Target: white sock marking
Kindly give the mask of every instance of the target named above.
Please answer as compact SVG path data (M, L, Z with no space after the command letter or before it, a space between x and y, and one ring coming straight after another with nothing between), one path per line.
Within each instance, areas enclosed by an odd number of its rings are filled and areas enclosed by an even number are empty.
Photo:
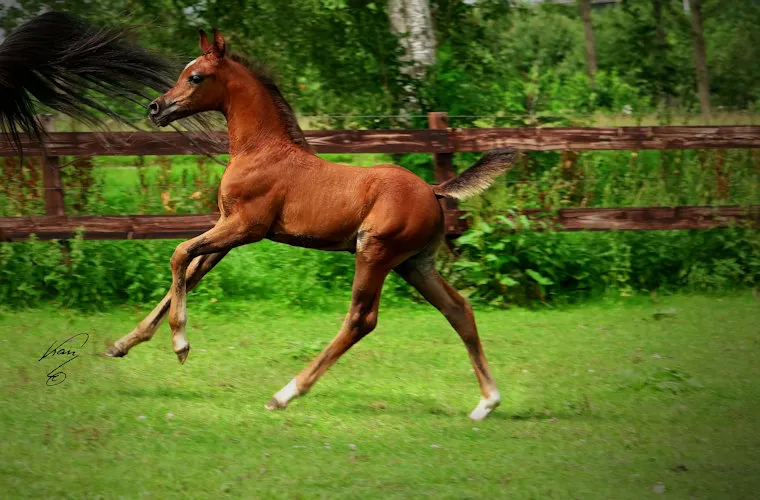
M276 393L274 397L279 403L283 405L287 405L289 401L298 396L299 394L296 383L296 379L294 378L282 389Z
M482 420L494 409L500 404L501 399L498 390L493 390L487 399L481 399L477 407L471 412L470 417L473 420L478 421Z

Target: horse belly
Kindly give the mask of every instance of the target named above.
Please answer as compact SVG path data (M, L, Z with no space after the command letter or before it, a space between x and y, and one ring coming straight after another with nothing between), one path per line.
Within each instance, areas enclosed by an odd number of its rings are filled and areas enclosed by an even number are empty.
M266 238L272 241L287 244L293 246L329 251L344 251L355 252L356 246L356 237L340 240L333 240L307 235L276 233L269 233Z

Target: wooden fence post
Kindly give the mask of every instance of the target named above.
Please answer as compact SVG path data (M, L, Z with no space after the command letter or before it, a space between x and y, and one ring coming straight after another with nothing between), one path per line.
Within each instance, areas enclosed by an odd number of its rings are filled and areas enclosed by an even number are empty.
M434 153L434 176L436 185L442 183L452 178L456 175L453 165L453 153ZM464 223L456 218L455 212L458 208L457 200L447 199L443 199L439 201L445 213L445 226L447 235L460 234L465 226L459 223ZM428 128L449 130L449 118L447 112L428 112ZM452 249L451 241L447 237L448 249Z
M456 176L453 165L453 153L434 153L434 171L435 183L439 184ZM429 129L449 129L449 124L448 114L444 112L428 112L428 125ZM444 210L449 210L456 209L457 205L456 200L442 200Z
M64 202L60 168L60 158L56 156L50 156L44 155L42 160L43 172L43 180L46 215L61 216L65 215L65 207ZM50 132L54 132L55 127L52 115L44 115L41 119L46 131Z

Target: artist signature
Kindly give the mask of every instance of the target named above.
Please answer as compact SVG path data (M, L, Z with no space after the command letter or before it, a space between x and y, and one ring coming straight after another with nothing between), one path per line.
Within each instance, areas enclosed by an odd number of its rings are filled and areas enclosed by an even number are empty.
M89 339L89 334L85 333L79 333L57 344L55 340L38 361L39 363L44 359L51 357L68 357L65 361L49 372L48 371L46 385L53 386L63 383L67 377L66 373L59 369L79 356L74 348L80 349L86 344ZM68 344L77 344L81 342L80 346Z

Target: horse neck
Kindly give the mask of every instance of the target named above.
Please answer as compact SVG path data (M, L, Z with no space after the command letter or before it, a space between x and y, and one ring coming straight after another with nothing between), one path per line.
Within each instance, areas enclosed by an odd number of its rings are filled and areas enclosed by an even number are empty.
M235 156L253 152L272 144L292 141L287 132L284 121L272 97L260 82L246 71L237 71L233 78L227 81L227 96L225 100L223 112L228 122L228 131L230 142L230 155Z

